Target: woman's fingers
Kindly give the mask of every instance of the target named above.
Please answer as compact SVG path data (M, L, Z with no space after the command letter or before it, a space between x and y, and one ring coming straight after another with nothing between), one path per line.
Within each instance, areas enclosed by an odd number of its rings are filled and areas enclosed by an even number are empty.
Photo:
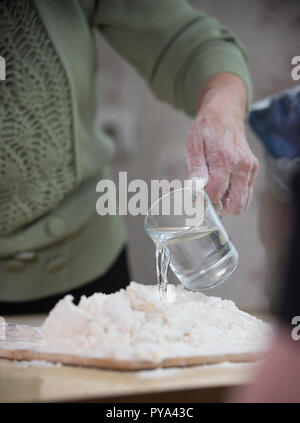
M212 114L208 115L202 115L195 120L187 136L186 143L186 159L188 164L189 176L190 179L202 179L207 193L212 203L218 207L219 213L226 214L237 215L247 208L250 202L253 190L254 182L259 168L257 160L250 149L247 142L244 131L244 124L239 121L236 122L230 115L226 120L222 114L222 116Z
M254 163L252 168L248 186L248 198L246 206L246 208L248 208L250 204L252 197L254 185L255 180L259 170L259 164L257 159L254 159Z
M227 192L222 201L223 207L223 214L237 215L241 213L246 207L249 201L249 184L252 172L252 164L250 160L245 162L240 163L232 172L230 182L230 186Z
M207 154L206 159L208 164L209 172L209 177L207 185L205 190L213 204L216 204L220 202L227 191L230 183L230 179L231 169L233 163L233 159L227 152L220 148L215 150L211 142L207 147Z
M205 190L213 204L217 204L220 200L221 201L228 189L230 181L230 171L225 169L218 169L211 167L210 174L207 186L206 186Z
M209 178L209 170L208 170L204 145L201 139L196 139L192 136L188 137L186 145L186 158L188 166L188 177L191 179L202 179L204 187L206 185Z

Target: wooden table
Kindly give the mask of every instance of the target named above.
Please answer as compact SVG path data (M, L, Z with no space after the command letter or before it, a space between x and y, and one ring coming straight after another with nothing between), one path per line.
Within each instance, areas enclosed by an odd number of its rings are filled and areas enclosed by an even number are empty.
M255 364L241 363L223 363L216 365L198 366L186 368L173 368L131 372L93 369L40 363L14 362L0 358L0 402L49 401L84 401L145 402L150 401L165 402L219 401L228 387L249 383L252 378ZM16 318L7 318L11 322L38 325L42 323L44 316L23 316Z

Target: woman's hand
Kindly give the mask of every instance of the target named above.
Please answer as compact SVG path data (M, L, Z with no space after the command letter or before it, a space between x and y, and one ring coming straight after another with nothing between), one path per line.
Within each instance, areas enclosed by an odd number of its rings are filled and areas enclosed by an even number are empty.
M199 93L199 110L186 139L186 156L189 172L189 178L202 178L206 185L205 189L211 200L217 207L222 214L237 215L247 208L251 199L255 179L258 171L259 165L247 142L245 135L245 116L247 105L247 92L243 82L239 77L229 73L224 73L212 76Z

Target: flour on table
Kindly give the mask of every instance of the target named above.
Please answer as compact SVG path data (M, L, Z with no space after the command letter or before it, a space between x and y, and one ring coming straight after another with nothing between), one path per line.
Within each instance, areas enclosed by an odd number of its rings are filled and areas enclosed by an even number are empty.
M173 376L178 377L180 374L182 377L182 368L164 368L160 367L155 369L139 371L136 375L140 378L168 378ZM228 368L233 369L253 369L257 366L257 362L247 363L249 362L220 362L222 363L213 364L201 365L201 369L224 369ZM190 368L185 371L194 372L194 368Z
M52 367L50 368L57 367L62 367L62 364L60 363L55 363L42 360L34 360L28 361L24 360L20 361L16 360L15 359L14 364L19 367L23 367L27 368L28 367Z
M54 350L68 353L125 360L144 360L159 361L165 358L257 352L265 348L272 331L268 324L238 309L232 301L185 290L182 286L169 286L171 301L161 302L158 297L157 285L144 285L131 282L127 289L108 295L97 293L87 298L83 296L78 306L74 305L72 296L68 295L58 302L47 318L43 326L47 346Z

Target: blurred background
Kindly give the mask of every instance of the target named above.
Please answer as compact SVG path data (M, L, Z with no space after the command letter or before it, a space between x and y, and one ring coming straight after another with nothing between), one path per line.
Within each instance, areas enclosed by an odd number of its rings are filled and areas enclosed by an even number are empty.
M190 118L155 99L149 89L140 77L106 42L98 32L96 36L100 70L98 88L98 94L101 106L99 113L99 125L114 138L117 150L113 163L113 175L117 181L119 171L128 171L128 181L134 179L142 179L149 182L153 179L184 179L187 171L185 161L184 145L185 137L191 123ZM299 53L300 25L300 13L298 0L254 0L250 2L246 0L189 0L195 8L215 17L232 29L246 47L254 89L254 101L296 85L291 78L291 58ZM230 278L220 287L212 289L207 293L234 300L239 307L252 311L268 311L269 301L266 292L267 258L261 241L259 227L259 214L264 205L262 198L265 188L263 153L260 143L253 133L248 129L248 140L261 165L251 206L242 216L223 218L224 224L240 255L239 267ZM145 283L156 283L154 245L144 232L143 225L143 216L127 216L126 220L129 234L129 256L133 280Z

